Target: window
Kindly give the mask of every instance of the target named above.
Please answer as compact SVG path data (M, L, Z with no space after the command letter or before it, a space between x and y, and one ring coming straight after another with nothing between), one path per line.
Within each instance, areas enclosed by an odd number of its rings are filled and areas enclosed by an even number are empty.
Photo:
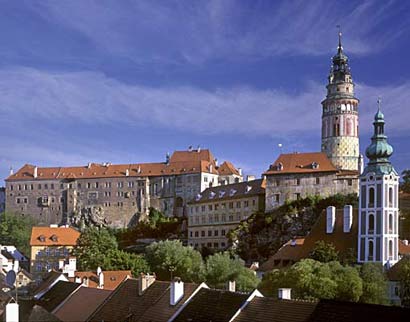
M48 183L44 184L44 189L48 189L48 184L46 184Z
M94 186L96 187L94 188L99 188L99 183L97 182L95 182Z
M118 188L123 188L123 182L118 182L117 185Z
M249 205L249 202L250 201L246 200L244 202L244 206L246 209Z
M374 216L373 214L369 214L368 219L368 232L369 234L373 234L374 232Z
M299 185L301 184L301 180L302 179L298 178L296 179L296 183L294 184Z
M38 184L38 189L41 190L42 189L42 185L40 184Z
M208 237L212 237L212 232L210 229L208 232Z
M221 232L221 236L225 236L226 234L226 233L225 229L222 229Z
M217 242L216 242L213 244L214 248L218 248L219 247L219 243Z
M215 204L214 206L214 210L218 210L219 204Z
M348 179L347 182L348 182L348 186L352 186L353 184L353 180L352 179Z
M204 182L208 182L208 177L206 176L204 176Z
M274 201L277 203L279 203L280 199L280 194L275 194L274 197Z
M393 214L389 214L389 220L388 231L390 234L393 233Z
M219 234L219 231L217 230L214 231L214 235L216 238Z
M229 202L229 209L233 209L233 202Z
M393 241L391 240L389 240L389 260L393 260Z
M320 183L320 178L318 177L315 179L315 182L318 186Z
M300 200L301 196L301 195L302 194L298 193L293 194L295 195L295 200Z
M205 205L201 206L201 211L204 212L205 212L205 206L203 206Z
M370 187L369 190L369 200L368 207L370 208L374 207L375 197L375 191L373 187Z
M239 201L237 202L236 203L236 208L241 208L241 202Z
M194 234L195 237L199 237L199 232L197 231L195 231Z
M252 201L252 206L255 206L256 204L256 200L254 198Z
M280 180L276 180L276 186L280 186Z
M193 233L194 232L190 231L190 237L193 237Z
M91 187L91 183L89 181L87 184L87 188L90 189Z
M389 192L388 205L389 207L393 207L393 188L391 187L389 187Z
M201 237L205 237L205 231L201 231Z
M81 183L78 183L77 185L78 189L81 189Z
M208 207L209 211L212 211L212 205L209 205Z
M372 240L369 240L368 245L368 260L371 261L373 260L374 244Z

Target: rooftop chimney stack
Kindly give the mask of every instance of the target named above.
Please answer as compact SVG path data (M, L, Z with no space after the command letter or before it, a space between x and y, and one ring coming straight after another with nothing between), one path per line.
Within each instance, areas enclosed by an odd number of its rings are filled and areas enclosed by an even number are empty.
M291 288L279 288L278 291L278 298L281 299L287 300L291 300Z
M19 307L18 302L17 304L13 298L12 300L13 302L8 303L6 306L5 312L5 316L4 321L7 322L18 322L19 320Z
M184 284L181 280L181 279L177 277L171 282L170 299L170 304L171 306L175 306L182 298L184 295Z
M10 176L14 174L14 172L13 167L10 167L10 174L9 172Z
M402 240L403 244L407 246L409 244L408 240Z
M343 225L343 232L345 233L349 233L351 229L353 216L353 209L352 205L346 205L344 206Z
M256 179L254 175L247 175L247 177L246 181L250 182L248 181L254 181Z
M146 289L152 284L154 283L156 278L155 274L151 275L149 274L145 274L141 273L138 279L138 294L141 296Z
M36 165L34 168L33 177L36 178L38 177L38 168Z
M242 168L238 168L238 172L241 177L243 175Z
M328 206L326 210L326 233L329 234L333 233L335 222L336 208L333 206Z
M129 176L129 169L126 169L125 174L125 176Z
M228 290L231 292L235 292L236 290L236 283L233 279L233 281L229 281L228 284Z
M103 289L104 287L104 275L102 271L98 274L99 283L98 284L98 288Z

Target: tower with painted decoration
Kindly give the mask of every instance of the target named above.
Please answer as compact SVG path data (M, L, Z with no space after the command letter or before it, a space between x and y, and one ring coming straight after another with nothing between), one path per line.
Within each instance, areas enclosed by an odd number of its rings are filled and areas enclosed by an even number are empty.
M366 150L366 155L369 160L368 164L359 178L360 182L359 205L358 248L358 262L362 263L367 262L380 262L387 267L395 264L398 260L398 235L399 213L398 205L399 183L399 177L389 159L393 152L392 146L387 142L387 138L384 132L384 127L385 123L383 114L380 110L380 99L379 102L379 108L374 119L374 133L371 139L371 144Z
M337 53L333 58L327 86L327 96L322 102L322 152L325 152L336 168L344 170L359 170L359 148L358 125L358 109L359 101L354 94L354 85L348 62L348 57L344 54L341 39L341 33L339 33L339 41Z

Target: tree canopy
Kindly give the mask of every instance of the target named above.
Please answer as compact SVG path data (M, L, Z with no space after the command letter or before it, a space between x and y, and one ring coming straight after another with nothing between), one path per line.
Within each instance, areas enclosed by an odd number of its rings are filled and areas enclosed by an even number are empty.
M235 281L237 289L243 291L249 291L255 288L259 281L254 272L244 266L242 262L237 258L231 258L228 252L218 253L208 257L205 267L206 268L205 279L208 285L215 288L225 288L227 281Z
M35 225L35 221L30 217L7 213L7 212L0 214L0 245L13 245L20 251L27 256L30 256L30 246L31 228Z
M402 259L403 263L399 263L400 265L399 279L400 281L400 292L401 304L406 307L410 307L410 257L405 257L407 258Z
M146 258L153 272L155 272L159 279L168 280L173 276L179 276L188 282L197 281L201 281L203 277L204 267L201 255L199 252L190 247L183 246L182 242L178 240L165 240L167 241L154 242L146 248Z
M401 185L401 190L404 192L410 193L410 169L407 169L402 171L401 177L403 181Z
M285 287L292 288L294 298L307 299L334 299L348 301L372 303L385 303L387 286L385 277L380 266L373 264L366 264L360 267L344 266L336 261L324 263L310 259L304 259L288 269L274 270L265 275L258 288L266 295L273 296L277 296L277 289Z
M326 243L326 242L322 240L315 242L315 246L310 255L310 258L325 263L339 260L339 255L335 247L332 243Z
M77 257L77 263L79 270L94 270L98 267L101 267L106 270L131 270L134 276L142 272L149 272L149 267L142 255L131 254L118 249L118 244L114 235L107 229L91 227L82 232L73 251L73 255Z

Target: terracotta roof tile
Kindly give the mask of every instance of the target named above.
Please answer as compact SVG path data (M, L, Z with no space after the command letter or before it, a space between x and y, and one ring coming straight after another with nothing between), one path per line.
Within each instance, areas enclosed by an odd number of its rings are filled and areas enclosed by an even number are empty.
M63 281L59 281L41 297L38 303L40 305L44 308L49 312L51 312L59 306L67 297L78 289L82 285L78 283L67 282Z
M82 286L65 301L54 313L60 320L65 321L85 321L94 311L111 293L111 291L92 288Z
M254 297L249 303L234 320L236 322L252 322L256 321L261 322L303 322L308 321L317 305L317 302L290 300L281 300L265 297Z
M215 321L222 322L228 322L241 307L250 296L247 294L202 288L197 293L173 321L176 322L184 322L188 321L203 322Z
M128 277L132 277L132 272L129 270L122 270L117 271L102 271L104 275L104 290L113 290L123 281ZM99 284L99 279L96 272L91 271L83 272L78 271L74 273L76 277L80 277L82 279L87 276L88 280L88 287L93 288L97 288ZM72 282L75 282L75 277L68 279Z
M184 297L174 306L169 306L170 294L170 282L156 281L145 290L142 295L138 295L138 289L139 283L138 279L130 278L123 281L89 318L90 321L122 321L126 320L131 321L153 321L158 322L167 321L195 290L199 286L191 283L184 283Z
M234 166L232 163L228 161L224 161L218 168L218 173L221 175L240 175L239 171Z
M32 227L32 231L31 235L30 244L32 246L75 246L80 235L80 232L71 227Z
M325 153L319 152L312 153L303 153L281 154L278 158L270 167L264 174L267 175L283 174L296 173L305 173L328 172L336 172L338 171L331 162Z
M301 259L302 250L301 249L304 243L305 239L303 238L297 238L290 240L283 245L278 251L259 267L261 271L269 271L273 269L273 268L277 268L289 266Z

